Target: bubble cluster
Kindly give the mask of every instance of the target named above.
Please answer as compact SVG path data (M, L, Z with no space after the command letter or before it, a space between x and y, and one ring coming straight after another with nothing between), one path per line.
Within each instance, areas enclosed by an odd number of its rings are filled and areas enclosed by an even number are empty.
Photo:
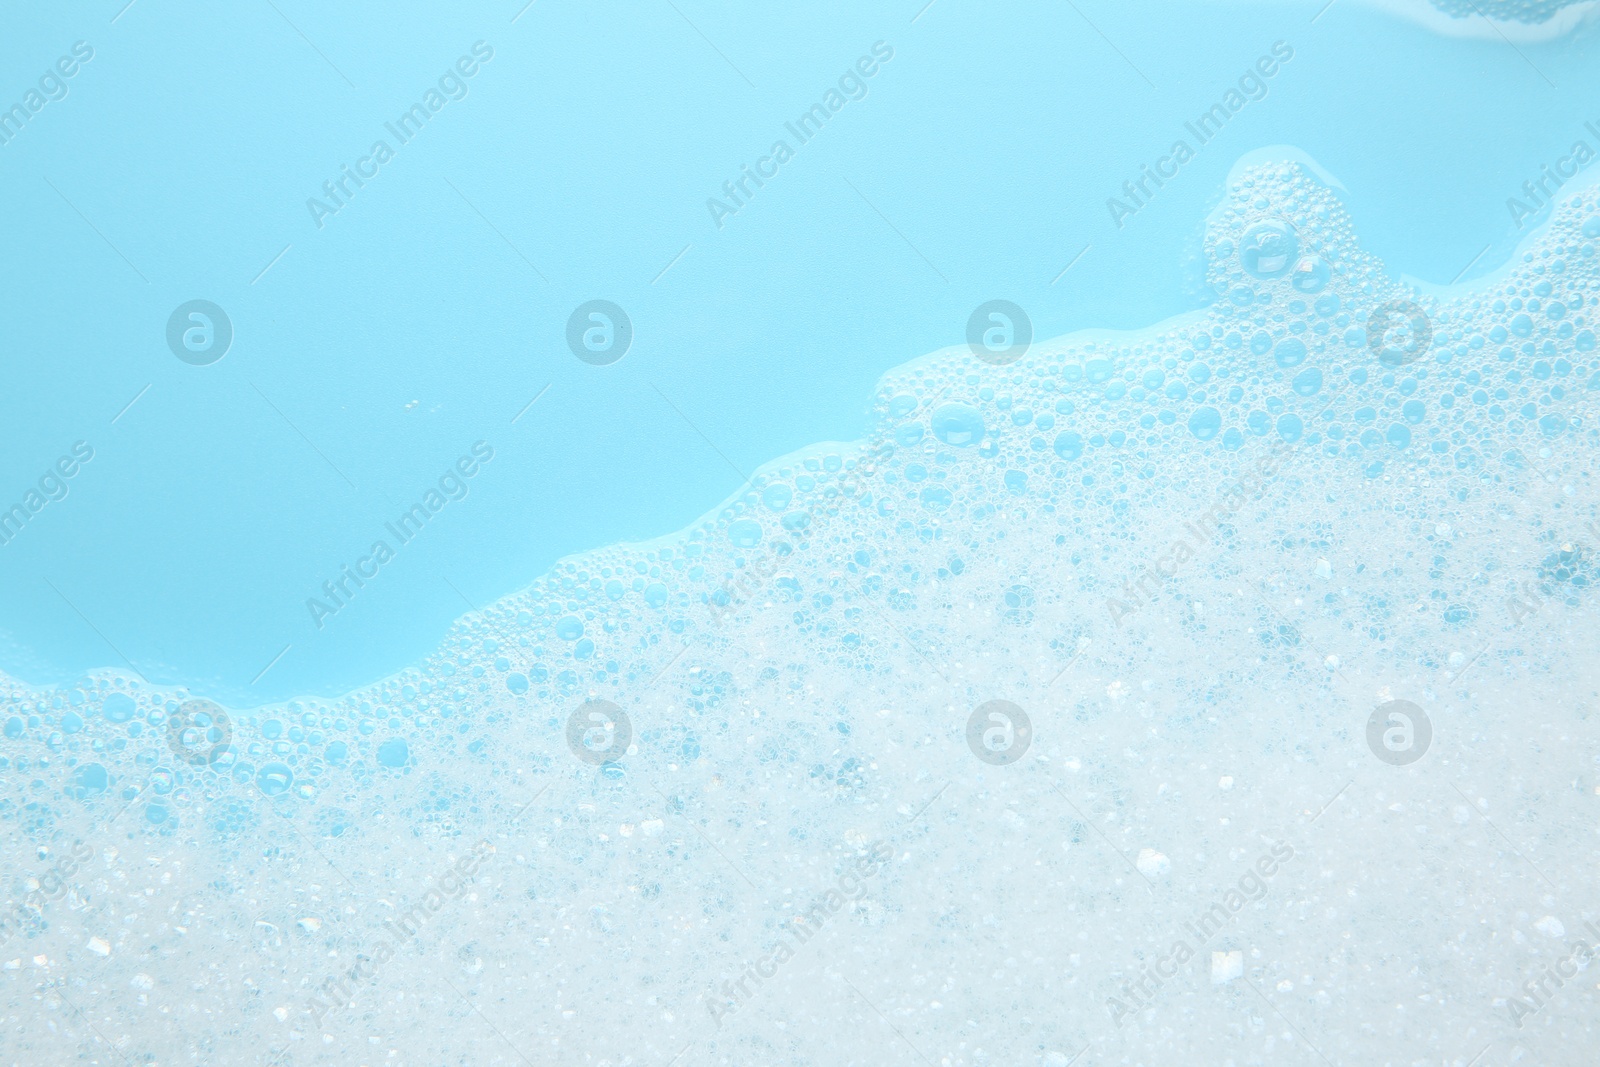
M919 833L917 854L982 881L972 898L1030 908L992 865L997 834L1026 835L1054 786L984 807L1040 768L1068 776L1100 806L1096 826L1063 807L1048 863L1088 863L1064 905L1089 915L1115 910L1127 889L1118 854L1186 857L1131 841L1088 861L1100 833L1127 833L1131 770L1170 734L1213 783L1231 729L1282 765L1285 798L1300 765L1345 765L1353 748L1399 770L1396 706L1430 731L1406 752L1445 749L1459 717L1432 703L1469 667L1485 680L1557 669L1555 611L1592 611L1596 356L1600 198L1569 193L1544 228L1492 282L1421 292L1398 283L1362 246L1337 194L1296 162L1236 171L1203 236L1210 306L1145 330L1019 341L1006 319L984 353L958 348L899 367L879 383L864 440L780 457L685 532L569 557L523 590L457 622L425 662L348 695L239 710L109 670L51 690L0 679L0 825L8 877L37 880L78 841L95 850L61 905L47 895L0 948L0 963L59 954L64 970L94 937L111 947L96 971L121 992L188 988L208 960L248 954L249 994L222 979L179 1025L215 1035L222 1017L272 1048L344 1027L307 1004L338 959L355 955L479 839L493 843L481 877L420 934L461 984L477 982L506 927L537 957L518 980L598 955L642 1006L587 1033L602 1044L668 1031L666 1056L606 1044L613 1058L668 1059L704 1020L703 991L770 939L779 883L804 898L882 835ZM870 929L907 921L915 895L890 869L853 920ZM392 992L371 994L416 1048L435 1048L427 1017L393 1010ZM988 921L953 901L917 943ZM1082 1042L1065 1031L1038 1038L1069 1049ZM1089 742L1134 724L1117 745ZM695 952L660 947L693 936Z

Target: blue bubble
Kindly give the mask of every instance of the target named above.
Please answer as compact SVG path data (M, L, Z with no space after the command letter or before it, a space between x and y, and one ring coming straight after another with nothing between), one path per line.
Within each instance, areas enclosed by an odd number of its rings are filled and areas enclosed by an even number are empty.
M1084 444L1081 435L1072 431L1064 431L1055 437L1053 449L1058 456L1066 460L1076 460L1082 455Z
M384 742L378 747L376 758L380 765L391 768L400 768L406 766L409 761L409 746L403 739L395 738Z
M1593 238L1600 238L1600 215L1590 216L1590 217L1584 221L1581 231L1584 237Z
M763 532L760 523L748 518L737 520L729 525L727 532L729 540L738 547L747 548L756 546L762 540Z
M107 769L99 763L90 763L78 767L73 778L72 794L78 799L85 799L105 792L109 784L109 775Z
M1303 362L1307 355L1307 347L1303 342L1295 338L1287 338L1277 344L1274 355L1277 365L1284 368L1288 368Z
M1246 271L1257 278L1272 279L1283 277L1294 268L1298 251L1298 241L1288 224L1275 218L1254 224L1246 231L1241 242L1240 255L1241 264Z
M1412 436L1409 427L1402 423L1394 423L1388 429L1386 435L1389 444L1397 448L1404 448L1409 446Z
M1277 420L1276 429L1280 438L1289 443L1294 443L1301 438L1304 428L1303 423L1299 416L1287 412Z
M1426 407L1422 401L1413 399L1406 402L1402 408L1402 415L1411 425L1419 424L1424 420L1426 413Z
M941 405L934 413L931 419L934 436L946 444L959 447L975 445L982 440L985 430L983 419L977 409L962 403L951 402Z
M1303 371L1294 378L1291 387L1298 394L1304 396L1313 395L1319 391L1323 383L1323 375L1321 369L1316 367L1310 367Z
M1310 255L1301 258L1295 267L1291 277L1291 284L1297 291L1307 294L1315 294L1325 288L1331 277L1331 269L1327 263L1318 256Z
M118 692L108 695L103 704L103 712L108 720L117 723L124 723L129 721L136 712L136 705L133 699L126 694Z
M527 677L520 673L510 673L506 680L506 686L509 691L517 695L521 695L527 692L529 688L529 683Z
M25 731L25 722L19 717L13 716L6 721L4 728L4 736L9 739L16 739L22 737Z
M789 505L793 495L792 489L788 485L781 483L775 483L766 487L762 492L762 503L773 511L781 511ZM919 430L918 439L920 439L920 424L916 424Z
M584 627L581 621L575 616L567 616L556 622L555 633L561 640L575 641L584 634Z
M1026 493L1028 481L1028 473L1012 469L1007 471L1004 477L1004 483L1009 491L1018 494Z
M265 796L278 796L288 791L294 781L294 774L288 766L280 762L264 764L257 773L255 779L257 786Z
M1195 437L1201 440L1209 440L1219 432L1222 420L1220 412L1216 408L1207 406L1199 409L1188 420L1188 428Z

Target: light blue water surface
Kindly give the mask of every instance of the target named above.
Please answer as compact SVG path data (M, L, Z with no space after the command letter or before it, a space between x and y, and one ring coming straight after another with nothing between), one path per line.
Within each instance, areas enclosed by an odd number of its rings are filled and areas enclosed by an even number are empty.
M89 667L130 664L154 682L185 684L236 706L350 689L419 659L460 613L522 586L568 552L684 527L764 462L814 441L857 437L872 383L891 366L962 340L969 313L993 297L1020 303L1041 338L1085 328L1137 328L1210 302L1195 265L1200 224L1236 159L1265 145L1296 145L1342 182L1365 244L1395 271L1441 285L1502 267L1520 236L1505 202L1600 122L1600 72L1592 33L1543 44L1444 39L1355 3L989 5L819 2L765 10L693 0L596 6L566 2L321 6L290 0L233 5L118 0L6 13L0 43L0 107L18 101L80 40L94 54L0 151L7 236L0 335L0 508L16 503L79 440L95 454L0 553L0 667L34 684L65 683ZM454 500L319 629L305 605L480 440L494 451ZM1105 205L1279 42L1294 53L1226 127L1119 228ZM637 333L627 357L606 368L579 362L563 340L568 314L593 297L624 306ZM203 368L175 359L164 336L173 308L199 297L224 307L236 333L224 359ZM807 145L784 130L879 42L894 54ZM494 52L407 145L384 129L480 43ZM383 137L396 154L319 229L306 202ZM784 138L795 156L719 229L706 203Z

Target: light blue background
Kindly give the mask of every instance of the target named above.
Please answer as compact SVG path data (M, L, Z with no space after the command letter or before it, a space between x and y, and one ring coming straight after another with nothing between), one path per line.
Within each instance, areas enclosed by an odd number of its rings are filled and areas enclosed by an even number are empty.
M78 38L97 55L0 155L7 253L0 265L0 506L10 506L76 439L91 441L97 456L0 554L0 668L40 684L129 658L151 681L181 683L238 706L354 688L420 658L471 601L480 606L527 583L566 553L681 528L738 486L742 471L813 441L857 437L874 380L892 366L962 339L968 313L996 296L1028 308L1038 338L1087 327L1138 328L1207 302L1194 273L1201 221L1236 158L1263 145L1295 144L1345 184L1364 242L1396 271L1447 284L1481 252L1469 278L1502 264L1516 237L1504 201L1600 119L1600 72L1593 35L1546 46L1441 39L1343 0L1311 24L1322 3L933 3L820 2L764 8L690 0L595 5L564 0L501 3L316 5L300 0L213 5L165 0L114 1L0 15L0 102L9 107ZM496 459L320 633L303 604L479 438L495 446ZM1297 52L1269 87L1119 232L1104 203L1281 38ZM894 46L895 59L719 233L704 204L879 39ZM496 57L320 232L304 204L480 38ZM583 365L564 346L567 314L596 296L627 307L637 332L632 352L611 368ZM210 368L180 363L163 341L168 313L193 297L217 301L234 321L233 350ZM550 390L513 426L510 419L547 384Z

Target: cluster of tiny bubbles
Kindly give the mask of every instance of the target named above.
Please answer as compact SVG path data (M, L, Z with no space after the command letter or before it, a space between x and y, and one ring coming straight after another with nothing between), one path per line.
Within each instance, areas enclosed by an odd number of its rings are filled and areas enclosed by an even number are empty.
M346 696L229 713L227 744L197 760L186 750L220 742L202 718L175 751L167 726L192 695L108 672L55 691L9 685L0 708L0 823L37 842L86 810L107 819L126 806L115 833L192 833L230 841L284 819L317 838L357 838L374 818L404 815L437 835L453 834L517 768L619 781L629 775L629 754L591 767L572 757L563 739L570 714L586 701L612 701L633 720L632 747L686 767L745 744L731 724L750 686L803 696L825 666L880 670L889 644L928 649L930 678L962 643L963 607L940 590L965 587L1007 643L1035 633L1058 669L1083 633L1058 621L1069 596L1102 598L1132 577L1116 565L1166 500L1190 499L1224 476L1244 450L1292 446L1306 481L1431 479L1464 508L1489 485L1562 468L1595 443L1587 410L1600 386L1594 327L1600 211L1592 191L1561 201L1544 232L1496 282L1454 298L1407 291L1361 248L1339 197L1298 163L1242 171L1209 221L1203 240L1212 305L1142 332L1082 334L1034 345L1020 361L994 366L960 348L916 361L884 377L863 442L815 447L774 461L688 530L647 543L616 545L564 560L524 589L458 621L437 650L417 666ZM832 707L760 737L757 763L786 765L830 790L860 790L870 765L851 749L860 709ZM1538 580L1572 595L1589 584L1589 557L1554 553ZM1394 634L1393 606L1374 593L1358 631L1380 642ZM1468 625L1462 582L1432 590L1445 625ZM996 565L1026 547L1060 582ZM1316 515L1280 529L1280 543L1317 546ZM1456 535L1438 532L1424 539L1445 560Z
M1434 6L1450 16L1458 18L1468 18L1479 16L1500 21L1514 21L1532 24L1545 23L1564 9L1590 0L1431 0Z

